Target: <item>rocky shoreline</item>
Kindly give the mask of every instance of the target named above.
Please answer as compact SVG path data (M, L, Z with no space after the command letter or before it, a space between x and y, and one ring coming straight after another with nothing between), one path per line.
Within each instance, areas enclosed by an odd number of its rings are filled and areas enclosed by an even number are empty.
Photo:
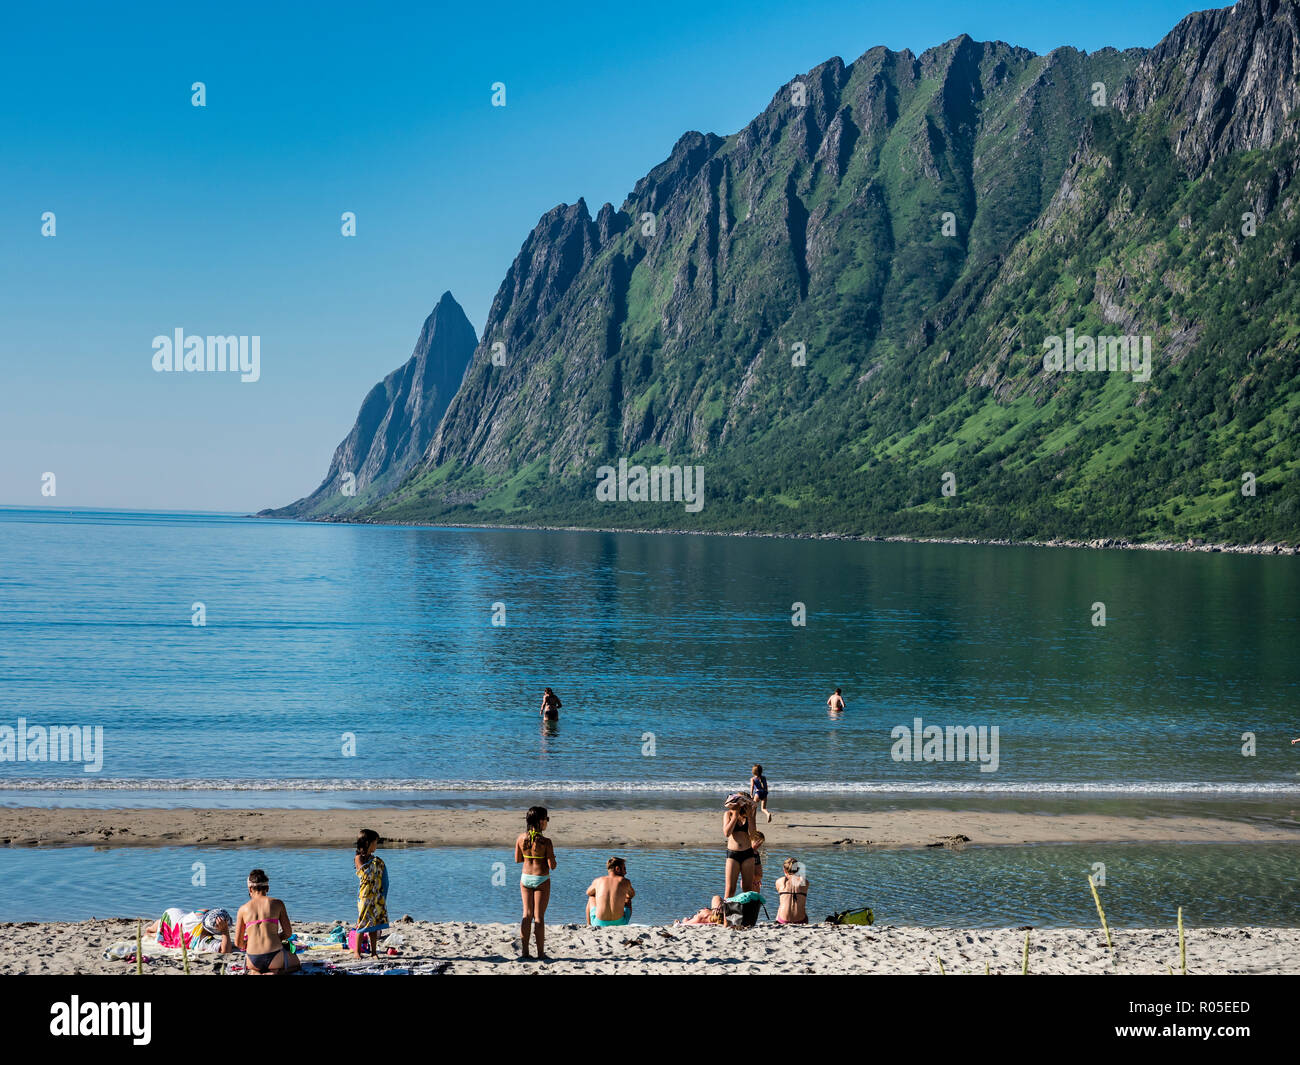
M1049 540L1014 540L1007 538L917 537L902 535L887 536L833 532L821 533L788 533L784 532L662 529L458 522L397 522L367 518L327 517L305 519L320 523L390 525L435 528L457 528L570 532L610 532L636 534L709 536L731 537L959 545L1162 551L1262 555L1300 555L1300 544L1269 543L1249 544L1207 542L1201 538L1190 538L1184 541L1161 540L1135 541L1123 538L1098 538L1087 540L1056 538ZM262 517L269 515L262 513L249 516Z

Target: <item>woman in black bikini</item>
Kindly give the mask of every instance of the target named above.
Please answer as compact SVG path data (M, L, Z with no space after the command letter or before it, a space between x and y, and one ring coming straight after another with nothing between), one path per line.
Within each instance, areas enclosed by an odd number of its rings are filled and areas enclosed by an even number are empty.
M247 885L249 900L238 910L235 937L236 946L246 951L246 975L284 975L301 967L299 957L285 949L284 945L293 933L284 903L280 899L269 897L269 879L262 869L254 869L248 876Z
M787 858L783 864L784 876L776 880L775 885L780 899L777 920L778 924L808 924L806 905L809 883L802 873L802 868L799 862L792 858Z
M724 898L732 898L736 893L736 883L739 876L742 891L754 890L755 856L748 833L753 822L755 808L752 800L736 792L726 800L723 821L723 828L727 849Z

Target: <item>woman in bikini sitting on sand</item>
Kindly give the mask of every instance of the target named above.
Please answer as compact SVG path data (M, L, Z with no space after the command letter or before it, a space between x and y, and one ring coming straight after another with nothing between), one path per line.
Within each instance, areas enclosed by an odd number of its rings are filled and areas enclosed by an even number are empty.
M285 906L281 900L269 896L269 879L263 870L255 869L248 875L247 886L250 899L238 910L234 944L246 952L246 975L282 975L300 969L300 961L296 954L290 953L284 945L293 933Z
M783 864L784 876L776 880L775 886L780 898L777 920L779 924L808 924L806 905L809 882L800 873L800 865L794 858L787 858Z
M723 829L727 847L725 871L726 890L724 898L732 898L736 893L736 884L739 877L742 892L754 890L754 851L751 844L749 832L753 823L754 803L743 794L735 793L726 799L723 821Z
M520 883L523 912L521 923L522 959L530 959L529 944L530 930L535 929L538 960L548 960L544 950L544 918L550 895L550 874L557 866L552 841L542 834L549 821L548 812L545 807L533 806L526 813L526 831L517 838L515 846L515 862L524 864Z

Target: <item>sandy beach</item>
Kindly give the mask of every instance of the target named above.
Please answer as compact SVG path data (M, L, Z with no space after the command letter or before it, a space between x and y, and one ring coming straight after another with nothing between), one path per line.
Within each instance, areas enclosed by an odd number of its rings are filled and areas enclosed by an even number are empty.
M341 974L358 971L450 975L539 973L607 975L624 974L938 974L940 958L948 975L965 974L1020 974L1025 933L1016 929L947 929L761 925L745 931L682 926L591 929L574 925L548 925L548 963L518 959L517 925L408 922L393 927L404 939L398 956L358 962L343 950L303 952L306 973ZM80 922L1 924L0 974L135 974L134 961L103 961L102 951L114 942L135 939L135 921L100 920ZM1051 929L1030 932L1030 974L1165 974L1179 968L1177 929L1113 929L1117 963L1112 961L1100 929ZM1187 929L1187 965L1190 974L1300 974L1300 929L1244 928ZM182 974L181 954L145 944L146 975ZM242 956L191 955L192 974L216 975L242 963ZM308 935L323 934L328 925L303 923L296 930Z
M215 845L278 847L349 845L362 825L375 829L392 845L429 846L498 846L511 843L522 827L521 813L511 810L336 810L72 809L0 808L0 843L7 846L148 846ZM1208 817L1131 817L1096 814L1061 814L921 809L860 812L801 812L776 814L772 824L762 824L770 845L785 849L827 846L906 847L1091 842L1300 842L1300 831ZM720 844L720 814L712 811L652 810L555 810L549 832L560 847L706 847Z

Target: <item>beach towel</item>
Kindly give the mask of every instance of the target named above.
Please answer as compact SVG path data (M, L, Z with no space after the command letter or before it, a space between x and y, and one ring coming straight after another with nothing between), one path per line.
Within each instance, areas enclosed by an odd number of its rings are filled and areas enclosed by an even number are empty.
M389 927L386 905L386 892L388 881L385 863L377 856L372 856L356 871L359 881L357 932L369 932L378 931Z
M310 976L395 975L440 975L450 969L451 963L446 961L410 962L401 963L390 959L375 959L363 961L333 961L322 958L317 960L303 960L298 974ZM246 975L246 968L242 955L236 955L225 969L222 975Z
M180 948L184 935L183 922L184 912L176 906L165 909L158 922L158 930L155 936L155 940L160 946Z
M218 920L224 918L231 933L234 929L234 922L228 911L218 908L184 912L178 907L168 907L159 919L154 941L161 947L180 949L183 943L190 951L198 953L220 952L222 939L215 929Z

